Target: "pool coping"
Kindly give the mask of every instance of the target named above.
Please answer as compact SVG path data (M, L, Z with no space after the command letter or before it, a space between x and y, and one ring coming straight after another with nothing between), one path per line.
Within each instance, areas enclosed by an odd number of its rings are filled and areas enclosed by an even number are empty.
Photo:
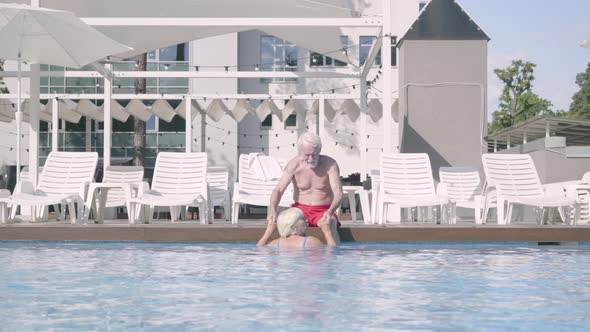
M46 223L42 224L0 224L0 241L55 241L150 242L256 242L264 232L264 225L231 225L169 224L144 224L134 225L122 224L80 225ZM441 225L411 223L396 225L356 225L344 226L339 231L342 242L490 242L544 242L548 243L579 242L590 242L590 225L569 226L564 225ZM318 229L311 228L307 234L322 237Z

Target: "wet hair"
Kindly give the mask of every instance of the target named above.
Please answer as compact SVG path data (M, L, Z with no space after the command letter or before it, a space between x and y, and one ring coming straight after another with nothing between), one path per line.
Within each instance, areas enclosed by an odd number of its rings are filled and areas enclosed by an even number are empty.
M321 151L322 145L322 143L320 137L316 134L311 132L307 132L298 137L298 149L300 149L303 143L306 143L310 145L316 149L317 151Z
M299 234L297 230L294 226L301 220L305 221L303 213L300 209L296 208L288 208L280 213L277 218L277 227L280 237L287 237L291 235L305 235L303 234Z

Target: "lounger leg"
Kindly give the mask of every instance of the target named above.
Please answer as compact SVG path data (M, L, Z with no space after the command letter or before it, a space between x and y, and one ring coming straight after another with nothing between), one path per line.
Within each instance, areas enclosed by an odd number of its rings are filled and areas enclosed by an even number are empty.
M505 223L506 224L510 224L512 217L513 208L514 204L510 203L508 203L506 216Z
M71 224L75 224L76 222L76 217L75 206L74 201L69 201L68 204L68 210L70 214L70 220Z
M153 223L153 217L154 209L154 205L149 205L149 208L146 204L146 207L148 215L147 219L147 223Z
M505 201L503 200L498 199L497 202L497 223L500 224L506 224L505 214L504 213L505 205Z
M240 203L238 202L234 202L233 207L231 212L232 214L231 223L234 224L238 224L239 213L240 209Z
M6 223L7 215L7 204L3 202L0 202L0 223Z
M231 215L232 211L231 206L231 201L229 193L229 191L227 191L226 194L224 201L224 217L226 221L232 220L231 219Z

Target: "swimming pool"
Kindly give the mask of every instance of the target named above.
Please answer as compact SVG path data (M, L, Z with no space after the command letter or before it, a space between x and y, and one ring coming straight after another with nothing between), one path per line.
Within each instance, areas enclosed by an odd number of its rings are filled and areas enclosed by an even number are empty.
M178 331L197 330L252 331L275 330L308 331L312 330L371 331L394 330L444 330L448 331L491 330L530 331L587 330L590 324L590 246L540 246L521 244L346 244L334 250L280 252L256 248L250 244L51 243L0 243L0 331L53 330Z

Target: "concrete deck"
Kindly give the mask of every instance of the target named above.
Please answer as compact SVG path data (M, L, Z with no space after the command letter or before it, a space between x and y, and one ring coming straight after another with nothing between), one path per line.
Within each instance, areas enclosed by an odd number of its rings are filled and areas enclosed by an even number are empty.
M265 220L240 220L239 225L233 225L224 220L216 220L211 225L202 225L195 221L185 221L173 223L166 221L157 221L152 224L129 225L125 219L107 221L103 224L78 224L74 225L64 222L53 221L41 223L32 223L24 222L0 224L0 241L123 241L146 242L256 242L263 233L265 225ZM461 222L455 225L437 225L429 223L406 222L399 224L369 225L344 221L343 226L339 231L342 241L349 242L534 242L541 243L590 242L590 225L585 224L576 226L562 225L541 225L520 222L505 226L496 224L476 225L471 221ZM321 237L319 230L312 227L307 234Z

